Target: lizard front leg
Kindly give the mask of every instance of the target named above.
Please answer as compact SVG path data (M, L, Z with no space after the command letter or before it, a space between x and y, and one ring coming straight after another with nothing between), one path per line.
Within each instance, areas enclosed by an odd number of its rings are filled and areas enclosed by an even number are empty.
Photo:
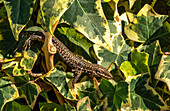
M77 74L74 78L73 82L72 83L73 89L74 87L74 85L77 81L81 75L82 73L82 71L77 69L73 69L71 70L75 72L76 70Z

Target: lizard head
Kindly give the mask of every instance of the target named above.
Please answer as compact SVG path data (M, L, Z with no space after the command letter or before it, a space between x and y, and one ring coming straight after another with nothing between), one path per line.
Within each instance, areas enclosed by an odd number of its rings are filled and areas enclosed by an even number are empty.
M96 64L93 64L93 68L95 69L96 75L101 76L107 79L112 79L113 77L111 73L105 68L100 65Z

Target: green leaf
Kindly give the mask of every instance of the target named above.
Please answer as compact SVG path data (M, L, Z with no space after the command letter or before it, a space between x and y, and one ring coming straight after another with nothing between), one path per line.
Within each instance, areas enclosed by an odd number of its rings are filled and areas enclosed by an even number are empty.
M33 67L34 61L34 59L30 58L22 58L21 63L20 62L21 67L24 67L24 70L30 71Z
M12 71L13 75L13 76L17 76L24 75L26 73L24 69L21 67L20 67L18 63L14 66L13 73Z
M153 42L153 43L146 45L142 44L142 45L138 47L138 49L145 52L149 54L149 56L148 63L151 74L152 84L153 85L155 86L157 82L157 80L155 80L155 75L158 68L158 66L160 62L161 58L163 54L161 50L161 48L158 40L156 41Z
M70 94L70 90L67 84L66 77L66 73L55 68L53 68L53 69L49 71L47 75L49 76L45 77L46 80L56 87L63 96L68 99L74 99L71 93Z
M7 12L8 18L12 32L15 39L18 40L19 33L20 33L23 28L24 28L26 24L29 20L33 11L33 7L31 7L31 4L35 3L36 0L17 0L13 1L13 0L8 1L10 0L5 0L5 7Z
M84 35L90 40L95 43L99 44L108 48L108 42L111 40L110 35L110 30L106 19L102 9L101 2L100 0L86 0L88 1L80 0L75 0L68 10L65 12L61 19L60 23L66 23L71 25L72 26Z
M167 5L170 6L170 0L167 2Z
M18 62L14 61L13 61L3 64L2 69L6 69L14 65L18 64Z
M94 88L91 88L87 90L78 90L78 94L80 99L84 98L84 97L88 96L90 101L91 106L92 110L98 103L99 105L99 96L97 92Z
M5 58L7 57L11 57L12 53L14 50L17 43L14 38L11 29L10 31L10 26L8 20L9 19L5 16L6 15L1 13L7 12L6 11L5 8L1 8L0 13L3 16L0 16L1 20L0 18L0 54L2 54Z
M140 52L136 49L134 49L131 54L131 60L134 64L136 67L139 74L142 73L144 73L149 72L148 61L149 54L148 56L148 54L144 52Z
M129 76L135 76L133 75L144 73L149 72L148 59L149 55L148 54L144 52L140 52L136 49L134 49L131 53L131 61L126 61L121 64L120 68L121 70L124 74L126 78Z
M122 71L126 78L129 76L133 76L137 74L137 71L135 67L137 67L132 63L134 62L129 61L125 61L121 64L120 69Z
M30 50L28 50L28 51L24 53L24 57L21 59L20 63L21 67L24 67L24 70L28 71L32 70L33 67L35 62L37 59L38 58L36 53L34 51Z
M85 97L79 100L77 104L77 111L92 111L90 104L90 101L88 96L86 97Z
M27 84L23 84L20 88L19 86L19 90L18 88L21 97L24 97L27 102L27 103L32 110L35 104L39 94L41 90L39 86L35 83L29 82L25 83Z
M125 33L129 39L133 40L134 41L140 42L142 43L147 42L147 43L153 40L163 37L168 36L170 33L170 32L160 31L162 30L160 30L163 25L162 23L165 19L168 16L162 15L160 15L153 11L152 7L148 5L145 5L139 12L137 15L133 15L134 16L130 18L134 18L132 22L133 23L131 23L125 27ZM132 14L129 14L130 17Z
M63 26L60 28L57 29L61 32L59 33L61 33L67 36L68 39L75 44L83 48L86 52L86 53L90 55L89 50L90 47L92 47L93 43L86 38L85 36L80 33L76 32L76 29L67 27L63 27Z
M156 73L155 78L162 81L166 83L170 91L170 69L169 71L170 67L170 54L166 54L168 55L164 54L161 59L158 69Z
M53 33L52 28L53 26L60 18L70 6L73 2L75 0L60 0L62 1L56 0L41 0L40 3L40 9L39 13L40 11L39 15L41 15L39 19L39 21L42 25L44 24L48 30L49 30L52 35Z
M17 87L21 87L22 86L28 82L29 82L30 79L28 73L24 74L26 75L20 76L14 76L14 83Z
M123 37L121 36L123 35L116 35L118 36L114 36L114 37L111 44L112 44L111 50L108 50L104 48L97 45L94 46L95 51L98 56L100 60L100 62L99 63L106 68L108 68L112 63L116 63L119 67L121 64L121 63L127 60L128 60L128 54L129 54L131 50L130 46L127 45Z
M14 101L11 101L13 102L9 102L4 106L3 111L30 111L32 110L28 107L30 106L19 104L18 102Z
M116 111L121 108L121 104L122 102L126 102L128 100L126 100L128 96L128 84L125 82L119 82L116 86L111 83L105 79L102 79L101 83L100 83L99 87L105 98L107 98L108 104L108 109L114 111Z
M143 50L145 52L149 54L148 65L153 68L153 67L156 68L155 71L156 72L158 66L161 59L163 53L162 53L160 45L158 40L156 41L155 41L152 43L148 45L145 45L141 44L143 45L138 47L139 50Z
M72 106L68 104L65 104L65 107L67 111L76 111L75 107Z
M100 111L101 107L102 109L103 103L99 103L101 104L95 106L93 110L94 111Z
M129 84L129 88L130 102L132 110L166 110L167 108L167 107L161 97L153 88L148 85L149 80L150 76L149 73L146 73L146 74L134 76L129 76L126 80Z
M66 108L65 110L64 106L54 103L52 103L40 102L39 105L40 111L66 111Z
M7 16L7 14L5 8L6 7L1 7L0 12L0 19L2 19Z
M13 100L19 97L18 90L17 89L10 81L6 80L0 78L0 96L1 100L0 101L0 109L2 110L4 105L8 102Z

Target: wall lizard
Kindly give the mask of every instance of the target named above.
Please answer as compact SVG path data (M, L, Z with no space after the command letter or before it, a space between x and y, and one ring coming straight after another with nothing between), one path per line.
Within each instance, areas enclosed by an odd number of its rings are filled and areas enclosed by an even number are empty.
M96 64L93 64L88 62L82 57L80 57L71 52L58 38L54 37L52 37L52 40L53 44L56 48L60 55L68 64L72 69L73 72L77 72L77 76L74 78L73 83L73 87L74 85L74 84L78 79L82 73L82 72L87 73L94 76L99 77L103 77L107 79L112 79L113 77L111 73L105 68L100 65ZM27 39L25 44L27 44L31 42L31 40L37 40L43 42L44 42L45 36L45 32L35 31L24 31L23 34L24 36L28 38L29 39Z

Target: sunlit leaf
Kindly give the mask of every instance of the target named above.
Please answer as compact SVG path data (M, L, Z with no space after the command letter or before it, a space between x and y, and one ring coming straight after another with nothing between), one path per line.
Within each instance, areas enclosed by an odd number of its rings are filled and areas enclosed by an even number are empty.
M0 78L0 99L1 97L0 104L0 108L2 111L3 106L8 102L13 100L19 97L19 94L17 89L16 86L13 85L10 81L6 80Z
M88 39L95 43L99 44L108 48L108 41L110 41L111 40L110 35L110 30L107 21L105 17L102 9L101 2L100 0L86 0L88 1L80 0L75 0L71 6L64 14L62 17L60 22L69 24L75 28L80 32L85 35Z
M35 0L14 0L14 1L12 0L8 1L10 0L5 0L5 7L7 11L8 18L12 32L15 39L18 40L18 36L21 31L25 26L26 24L29 20L33 11L33 7L30 6L35 3Z
M129 76L133 76L137 74L136 66L132 63L134 62L129 61L125 61L121 64L120 69L122 71L126 78Z
M38 16L41 18L39 18L39 22L43 25L44 24L48 30L49 30L52 35L53 33L52 28L53 26L60 18L70 6L73 2L75 0L41 0L40 3L40 9L39 13L40 12L39 14L42 16Z
M24 75L25 74L25 70L21 67L20 67L18 63L14 66L13 73L14 76Z
M160 109L165 110L167 109L167 107L161 97L152 87L148 85L150 75L148 74L150 73L146 73L146 74L134 76L129 76L126 80L129 84L129 88L130 102L132 110L162 110Z
M125 27L125 32L128 38L134 41L140 42L143 43L147 41L148 42L158 38L168 36L170 33L170 32L162 31L161 27L163 26L162 22L164 21L167 16L163 15L160 15L155 12L154 11L151 6L147 5L145 5L139 12L137 15L132 15L134 19L132 23L131 23Z
M158 69L156 73L155 78L162 81L166 83L170 91L170 69L169 71L170 67L170 55L167 54L166 56L166 54L162 56Z
M32 70L34 64L37 59L37 54L31 50L28 50L28 51L24 53L24 57L22 58L20 63L21 67L24 67L24 71L25 70L29 71Z
M148 61L149 54L148 56L148 54L144 52L140 52L136 49L134 49L131 53L131 61L126 61L121 64L120 68L121 70L124 74L126 78L129 76L135 76L133 75L144 73L149 72Z
M9 62L3 65L2 68L2 69L6 69L12 66L17 64L19 62L13 61L11 62Z
M139 72L137 73L145 73L149 71L148 63L148 59L149 55L148 54L143 52L139 52L138 50L134 49L131 54L131 59L133 63L134 63L137 68L137 69Z
M69 88L67 84L66 77L66 73L55 68L54 68L50 71L49 71L47 75L49 76L45 77L47 80L49 82L54 85L65 98L70 99L74 99L72 95L69 90Z
M121 70L124 74L126 78L129 76L135 76L133 75L144 73L149 72L148 59L149 55L148 54L144 52L140 52L136 49L134 49L131 53L131 61L126 61L121 64L120 68Z
M116 63L119 67L121 64L121 63L127 60L128 60L128 54L129 54L131 50L130 46L128 46L122 36L123 35L117 35L119 36L115 36L112 41L112 50L108 50L102 47L100 47L97 45L94 46L95 51L97 54L100 60L99 63L100 64L106 68L108 68L112 63Z

